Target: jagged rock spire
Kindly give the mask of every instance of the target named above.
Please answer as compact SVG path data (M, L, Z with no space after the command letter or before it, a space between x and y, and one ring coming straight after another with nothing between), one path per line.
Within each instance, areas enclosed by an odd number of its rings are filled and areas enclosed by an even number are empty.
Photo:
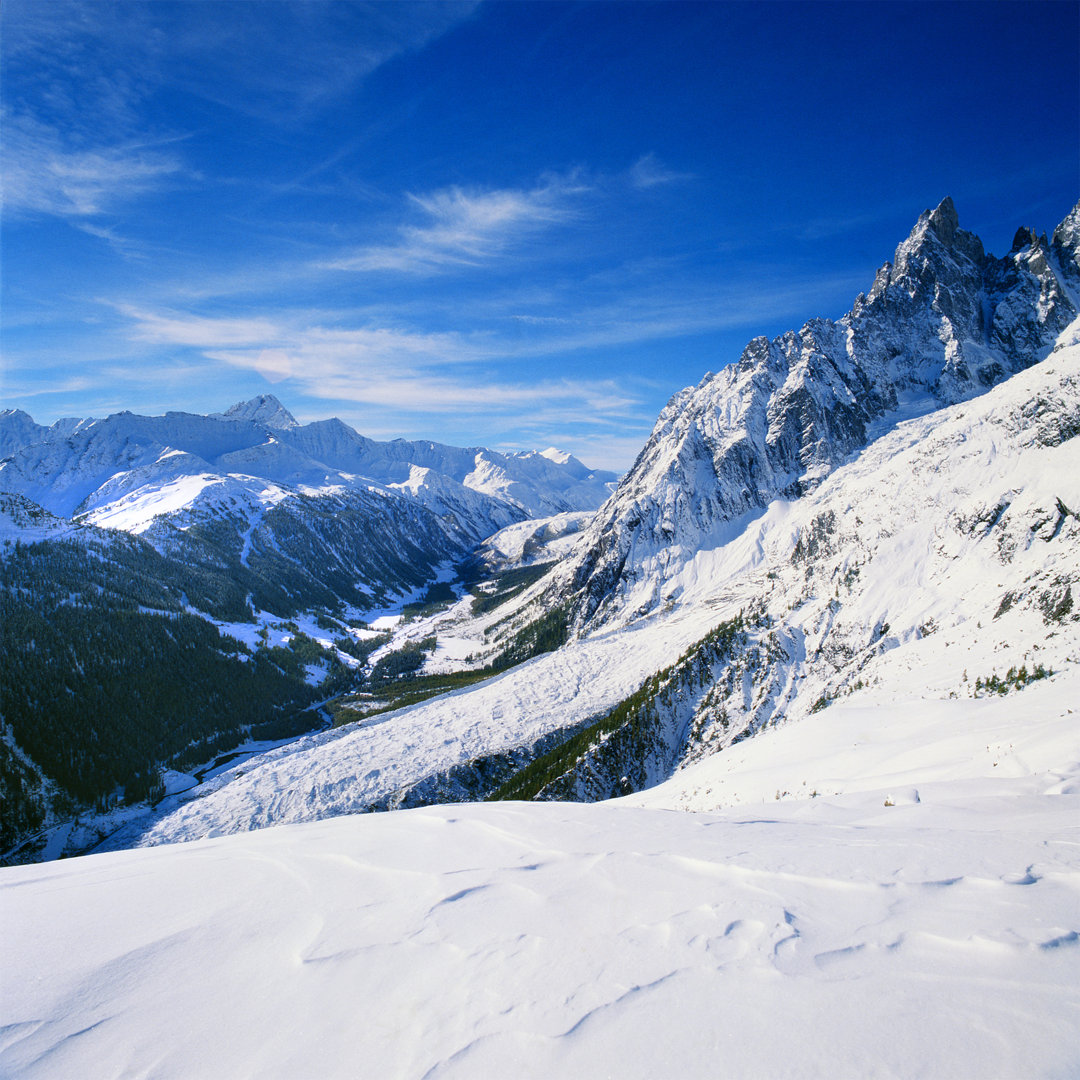
M633 597L639 613L650 611L663 599L663 583L687 553L716 542L727 523L778 498L798 499L918 401L924 411L969 399L1044 358L1079 312L1062 280L1075 267L1080 215L1076 212L1055 231L1055 268L1041 240L999 259L986 254L979 238L961 228L952 198L944 198L934 210L924 211L890 263L880 270L869 295L860 295L850 312L837 322L820 318L775 339L754 338L738 361L672 398L633 467L591 525L575 557L561 569L564 592L576 594L575 620L580 629L601 622L620 596Z

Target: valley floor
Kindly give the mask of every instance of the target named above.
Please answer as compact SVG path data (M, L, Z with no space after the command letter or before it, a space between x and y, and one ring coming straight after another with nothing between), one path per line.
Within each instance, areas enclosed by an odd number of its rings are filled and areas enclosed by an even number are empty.
M480 804L338 818L162 847L119 852L0 871L0 923L4 928L0 1074L21 1077L479 1077L1064 1077L1080 1075L1080 729L1080 680L1074 668L1007 697L858 708L841 703L692 766L651 792L604 804ZM1015 739L996 742L1007 718Z

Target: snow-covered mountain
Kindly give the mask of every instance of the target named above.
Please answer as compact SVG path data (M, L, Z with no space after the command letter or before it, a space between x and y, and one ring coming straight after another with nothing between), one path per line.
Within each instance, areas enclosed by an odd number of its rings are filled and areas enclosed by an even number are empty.
M494 586L397 626L395 643L429 641L425 671L460 674L543 634L566 643L510 668L490 663L440 696L362 718L219 767L139 811L93 857L0 871L0 921L8 929L0 1010L0 1072L57 1078L90 1073L353 1075L359 1060L372 1075L791 1076L1076 1076L1080 1067L1077 812L1080 784L1080 332L1077 210L1047 240L1024 228L1007 259L987 258L946 202L924 218L845 319L749 346L738 365L673 398L635 467L596 519L572 511L508 525L474 550ZM333 424L291 427L272 402L258 401L181 452L204 462L153 488L177 508L143 533L162 549L191 533L238 555L207 571L206 595L228 584L242 608L253 568L277 554L325 573L345 540L314 520L260 524L258 513L348 516L348 499L379 499L439 532L441 518L393 485L458 499L467 462L428 444L370 445ZM119 588L109 562L118 546L147 579L109 614L178 604L150 654L168 660L192 599L148 540L53 515L20 495L0 496L0 535L58 541L20 549L72 619ZM285 482L315 463L344 477L365 454L382 480L311 496ZM273 655L214 634L211 644L233 680ZM50 625L40 618L21 641L47 686L66 672L41 658ZM173 484L210 493L221 538ZM28 784L7 729L0 735L3 775ZM238 424L260 427L262 441L209 450ZM326 546L305 555L280 542L290 536L322 537ZM26 592L26 573L6 577L0 603ZM63 581L54 571L84 547L88 554ZM268 475L221 469L249 457ZM544 802L430 806L484 798Z
M681 563L649 616L598 628L541 657L451 696L300 740L219 777L195 797L161 805L157 822L116 842L162 843L365 810L485 796L502 783L513 797L595 799L643 789L760 731L788 722L827 727L834 706L909 708L917 713L952 700L972 701L1001 692L1024 694L1028 682L1080 678L1077 598L1080 587L1080 346L1075 343L974 399L901 423L799 500L775 499L763 513L733 524L729 536ZM493 625L507 635L533 617L534 589L477 621L454 609L415 632L459 639L459 650L482 652Z
M569 455L557 460L536 452L502 454L489 450L401 440L383 443L367 439L337 419L300 425L273 395L262 395L211 417L176 412L151 418L124 412L96 421L62 421L46 429L18 410L0 414L0 442L6 455L0 465L0 490L23 495L52 512L134 532L147 531L156 516L213 506L219 485L246 492L249 502L273 505L286 495L379 491L415 501L445 520L449 530L476 542L511 522L563 512L596 509L610 493L615 474L591 471Z
M444 578L488 535L535 515L576 515L603 502L614 478L555 453L503 454L423 442L374 443L336 419L301 426L273 396L263 395L216 415L118 413L100 420L65 420L46 428L17 410L0 414L0 437L7 452L0 464L0 798L0 852L41 849L42 830L80 814L157 796L164 768L194 766L248 739L284 738L331 722L306 708L363 682L363 617L386 608L453 593Z
M376 808L482 796L502 785L522 796L598 798L649 787L700 758L783 721L812 719L842 697L903 697L914 669L932 658L941 671L928 693L972 697L988 685L1014 691L1077 662L1071 634L1080 569L1077 559L1080 320L1076 319L1078 213L1074 211L1049 241L1024 228L1006 259L987 257L947 201L922 217L865 297L840 322L810 322L800 333L753 341L738 363L672 399L634 468L591 523L565 511L545 525L513 525L491 538L478 560L499 571L535 562L535 551L559 549L555 568L540 581L526 573L500 606L463 601L407 637L452 642L456 666L479 666L520 640L572 640L515 668L449 697L300 740L159 808L140 841L154 843ZM66 441L84 449L71 475L97 479L95 447L115 429L155 431L161 438L125 439L134 468L98 484L102 507L124 508L126 476L190 454L220 473L183 463L183 481L223 496L214 516L243 568L282 554L281 535L325 533L312 522L263 529L232 484L258 483L267 518L303 507L314 519L340 521L342 506L323 518L319 500L357 498L356 485L329 496L327 478L381 477L366 496L417 506L400 493L414 489L439 502L438 528L455 519L452 499L555 468L583 470L556 452L505 458L424 443L372 443L337 421L276 429L248 419L110 417ZM365 560L333 561L341 545L332 539L317 552L285 551L295 565L327 567L325 585ZM183 505L146 534L167 551L199 516ZM284 486L305 477L322 485L310 505ZM412 558L430 559L439 539L433 533ZM276 403L262 398L251 411L279 416ZM24 451L47 456L57 439ZM1009 629L1005 646L984 628ZM155 479L156 498L170 488Z
M1080 344L1063 345L1046 359L974 399L901 423L798 500L782 500L682 566L656 610L621 627L603 627L478 687L289 745L219 776L204 798L178 799L142 842L159 846L0 871L0 908L7 935L0 1070L27 1077L138 1071L347 1076L361 1058L370 1072L422 1076L532 1075L634 1076L743 1076L1074 1076L1080 1063L1076 824L1080 787L1080 640L1075 602L1080 573ZM551 778L533 796L594 798L643 779L659 786L604 803L433 805L393 814L338 816L378 806L410 805L409 791L460 798L503 751L597 715L568 753L538 758ZM504 557L519 549L520 526L493 545ZM401 977L421 962L424 978Z
M613 614L651 611L661 599L664 582L701 548L713 546L745 515L761 512L773 499L795 499L814 489L829 473L897 421L970 399L1044 358L1080 309L1080 268L1077 263L1080 205L1056 228L1051 241L1028 228L1018 230L1012 250L1002 259L986 254L978 237L960 228L953 202L946 198L935 210L924 212L891 261L880 269L868 294L860 294L849 313L836 322L819 318L772 341L760 336L749 343L738 361L675 395L661 414L649 440L615 494L594 520L576 557L564 566L553 592L557 603L569 592L577 594L577 625L594 625Z

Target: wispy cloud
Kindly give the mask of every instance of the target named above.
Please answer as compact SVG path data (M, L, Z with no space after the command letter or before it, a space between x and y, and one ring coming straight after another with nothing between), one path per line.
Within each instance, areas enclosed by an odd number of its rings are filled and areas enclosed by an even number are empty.
M423 195L409 195L410 203L423 214L424 223L399 225L395 239L387 244L369 246L319 264L323 268L350 271L399 271L425 275L450 266L474 266L501 254L528 237L548 227L569 221L574 217L573 197L589 189L576 175L564 177L551 177L531 189L465 189L456 186Z
M502 343L455 333L430 333L383 327L338 327L321 325L297 313L291 317L208 317L123 306L117 309L132 320L131 334L145 344L196 349L205 359L256 372L271 383L288 383L308 397L351 402L428 414L469 413L538 415L542 410L556 407L564 422L569 412L601 422L604 417L624 416L640 407L637 398L611 380L506 378L492 362L507 358Z
M101 146L90 149L75 148L59 133L29 119L5 112L3 118L5 159L3 197L5 210L16 213L45 213L64 217L83 218L101 214L120 203L161 186L184 172L184 166L174 156L140 145Z
M423 47L472 15L480 0L369 2L338 4L298 2L181 4L101 3L96 0L10 0L5 5L3 52L22 89L30 93L47 122L62 124L77 118L80 124L139 124L146 99L162 87L179 89L228 109L287 126L334 102L390 60ZM68 91L77 85L78 100Z
M629 178L632 185L637 188L643 189L696 179L695 173L679 172L664 165L651 151L638 159L629 171Z
M118 210L127 202L196 171L186 166L181 151L161 148L188 136L169 129L151 103L156 93L179 91L277 127L293 127L333 104L384 64L408 52L418 50L471 15L480 0L461 0L436 4L406 0L392 4L232 3L180 4L101 3L94 0L7 1L0 46L5 73L3 125L4 179L3 205L8 214L44 214L78 219Z

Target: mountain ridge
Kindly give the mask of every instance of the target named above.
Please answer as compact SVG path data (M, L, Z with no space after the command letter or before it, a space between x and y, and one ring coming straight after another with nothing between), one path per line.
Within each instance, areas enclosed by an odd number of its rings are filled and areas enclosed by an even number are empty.
M302 739L223 775L208 789L117 844L159 844L358 812L482 798L492 794L505 758L522 751L547 769L534 784L528 759L506 782L510 798L592 801L644 790L761 732L789 723L826 724L832 703L868 710L877 702L918 712L927 703L1023 691L1029 679L1077 680L1080 662L1071 628L1078 622L1080 514L1080 343L972 400L900 424L798 501L778 500L716 550L702 550L670 580L661 605L644 617L592 630L554 651L450 698L427 701L390 719L379 717ZM510 628L530 616L527 600L499 609ZM448 635L462 631L435 619L422 632ZM560 730L563 745L545 749ZM547 764L532 751L543 743Z

